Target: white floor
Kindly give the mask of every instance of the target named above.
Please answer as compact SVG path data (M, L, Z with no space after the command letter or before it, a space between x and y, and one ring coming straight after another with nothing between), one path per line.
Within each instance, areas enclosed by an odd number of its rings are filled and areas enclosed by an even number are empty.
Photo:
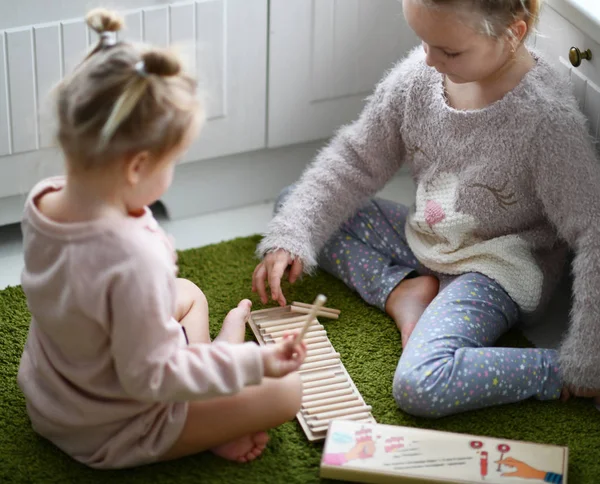
M227 211L214 213L183 220L168 220L159 206L154 214L165 230L175 238L177 249L183 250L207 245L263 232L272 215L273 204L270 202ZM0 289L20 284L20 275L23 265L22 239L19 224L0 227ZM556 347L565 328L568 315L569 288L567 287L554 299L552 308L548 311L549 317L543 324L525 330L526 335L539 347ZM414 186L409 177L405 175L394 178L379 194L381 197L410 205L414 198Z

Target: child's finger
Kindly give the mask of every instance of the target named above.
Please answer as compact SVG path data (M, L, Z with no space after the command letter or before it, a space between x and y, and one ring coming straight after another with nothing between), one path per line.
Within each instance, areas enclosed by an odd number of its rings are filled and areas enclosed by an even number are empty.
M262 303L266 304L268 300L267 296L266 291L265 281L267 276L267 272L264 264L260 264L257 268L253 278L253 285L258 293Z
M298 345L294 343L294 339L295 338L291 337L289 339L284 342L284 354L287 359L292 359L297 352L298 348Z
M294 259L294 261L292 264L289 275L289 279L290 283L295 283L298 278L301 274L303 269L302 263L298 259Z
M306 343L302 342L301 345L301 354L303 360L306 356L308 349Z
M280 306L285 306L285 299L281 290L281 280L283 276L285 270L287 266L287 260L277 260L271 268L271 269L268 273L268 281L271 291L271 296L273 300L279 302Z

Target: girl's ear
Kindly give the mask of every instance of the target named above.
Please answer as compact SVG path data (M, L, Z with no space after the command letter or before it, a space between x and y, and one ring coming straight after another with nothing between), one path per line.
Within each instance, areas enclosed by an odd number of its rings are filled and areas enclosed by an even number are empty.
M136 186L141 180L145 173L149 171L151 158L149 151L143 151L127 158L125 162L125 176L127 184L131 186Z
M509 41L513 50L515 50L525 37L528 31L528 24L523 20L521 19L514 22L508 29Z

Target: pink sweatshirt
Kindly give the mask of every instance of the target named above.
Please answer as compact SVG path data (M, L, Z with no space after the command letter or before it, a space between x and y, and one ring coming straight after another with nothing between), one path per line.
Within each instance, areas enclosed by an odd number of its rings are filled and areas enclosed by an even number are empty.
M176 254L148 208L143 216L64 224L51 221L36 208L36 199L51 190L61 190L65 179L53 178L42 182L33 189L26 203L23 221L25 265L21 281L32 317L28 338L20 364L18 382L26 398L28 412L34 429L74 458L90 466L101 468L125 467L151 462L168 450L181 432L186 417L188 400L205 399L234 394L248 385L259 384L264 376L259 346L252 342L236 345L221 343L187 345L181 326L173 317L175 305Z

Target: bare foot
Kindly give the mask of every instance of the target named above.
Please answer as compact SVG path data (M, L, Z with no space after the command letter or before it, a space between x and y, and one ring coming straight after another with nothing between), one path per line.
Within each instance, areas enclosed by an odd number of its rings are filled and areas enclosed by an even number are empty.
M390 294L386 302L386 313L392 317L401 333L402 346L405 347L414 328L419 319L427 307L438 293L439 287L439 281L433 276L426 275L403 280Z
M216 447L211 449L211 452L225 459L236 461L242 463L251 461L257 458L263 451L269 439L268 435L264 432L258 432L258 433L245 436L228 443Z
M222 341L232 343L243 343L245 339L245 325L250 313L251 306L252 304L250 300L244 299L239 303L237 307L231 310L225 318L219 335L215 339L215 341Z

